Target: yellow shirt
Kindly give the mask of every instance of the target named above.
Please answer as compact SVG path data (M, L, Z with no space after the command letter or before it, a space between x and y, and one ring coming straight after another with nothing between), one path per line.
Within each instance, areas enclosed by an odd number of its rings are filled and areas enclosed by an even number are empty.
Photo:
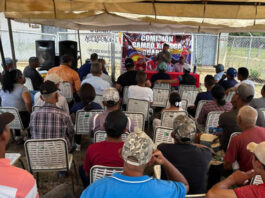
M55 73L65 82L70 82L72 84L73 92L73 93L78 92L81 86L80 78L79 77L78 73L68 66L64 65L60 65L60 66L52 68L48 71L47 75L54 73Z

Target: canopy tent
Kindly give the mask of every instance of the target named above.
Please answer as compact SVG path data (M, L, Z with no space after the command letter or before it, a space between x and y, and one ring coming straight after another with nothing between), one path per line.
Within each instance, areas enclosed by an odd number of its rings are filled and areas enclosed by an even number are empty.
M165 32L169 33L180 32L207 32L211 33L228 32L261 32L265 31L265 0L249 0L245 1L241 0L204 1L192 0L185 1L171 0L147 0L145 1L135 0L46 0L0 0L0 12L4 12L6 17L17 21L47 25L80 30L88 29L122 31L126 31Z

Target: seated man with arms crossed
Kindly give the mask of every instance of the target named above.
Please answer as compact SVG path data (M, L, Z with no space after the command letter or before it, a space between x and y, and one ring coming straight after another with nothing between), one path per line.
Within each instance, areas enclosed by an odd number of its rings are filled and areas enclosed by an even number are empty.
M81 198L98 198L117 197L136 198L159 198L163 197L178 198L184 198L189 189L189 185L185 178L163 155L159 150L155 150L153 141L144 132L136 130L134 133L130 133L124 144L121 154L124 161L124 169L122 173L115 173L111 176L100 179L91 185L82 193ZM152 178L144 174L145 168L154 163L157 163L163 167L167 175L168 179L173 181L165 181Z
M0 197L10 198L14 198L14 197L18 198L22 197L35 198L39 198L36 182L33 176L27 171L10 165L10 160L5 157L6 147L9 142L10 138L10 130L8 124L12 122L14 118L14 115L10 113L4 113L0 115Z
M168 144L164 143L159 145L158 148L169 161L184 175L188 182L190 187L189 194L195 194L206 193L206 177L209 163L212 157L210 150L206 146L198 144L193 144L192 141L194 140L196 131L196 126L194 121L186 115L180 115L175 118L173 125L174 129L171 135L174 139L175 144ZM161 179L166 179L166 175L164 169L162 169Z
M124 143L122 140L121 135L126 131L126 127L128 120L125 114L120 110L116 110L109 113L105 121L104 127L107 134L106 140L101 142L95 143L89 146L87 149L84 165L80 167L80 175L82 179L84 187L87 187L89 184L89 178L90 168L94 165L99 165L115 167L123 167L123 161L119 153Z
M249 180L256 175L260 175L265 182L265 141L258 144L252 142L247 145L246 149L252 153L251 160L252 158L252 165L254 170L250 170L246 172L241 171L237 171L224 180L218 183L211 188L208 192L206 196L208 198L263 198L265 194L264 182L259 185L249 185L243 186L242 185L246 184ZM230 188L234 185L241 186L243 187L240 187L233 189Z

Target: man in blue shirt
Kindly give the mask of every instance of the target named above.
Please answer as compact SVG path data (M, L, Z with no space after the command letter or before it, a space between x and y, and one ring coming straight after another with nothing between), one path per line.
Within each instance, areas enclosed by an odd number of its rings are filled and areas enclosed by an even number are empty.
M198 94L195 100L194 106L192 106L188 107L188 113L192 116L194 117L195 115L196 109L199 102L199 101L204 100L213 100L213 98L211 92L212 87L215 85L215 80L213 76L211 75L207 75L204 80L204 83L207 90L206 92L202 92L198 93Z
M136 132L130 133L124 144L121 154L124 161L124 169L122 173L115 173L111 176L100 179L91 185L82 193L81 198L104 198L122 197L131 198L159 198L163 197L178 198L184 198L189 189L189 186L185 178L163 155L159 150L154 150L155 146L150 137L140 130L134 130ZM154 163L161 165L165 171L168 177L171 181L160 180L144 175L144 171L147 166Z
M225 76L224 74L221 79L218 83L219 84L226 90L233 87L238 83L235 79L235 78L237 75L237 71L236 69L231 67L230 69L229 67L227 71Z
M90 72L90 70L92 62L94 62L98 60L98 55L95 53L93 53L92 55L91 53L90 60L86 60L86 63L81 66L78 70L78 72L81 82L83 79L84 78L88 75L87 74L91 73Z

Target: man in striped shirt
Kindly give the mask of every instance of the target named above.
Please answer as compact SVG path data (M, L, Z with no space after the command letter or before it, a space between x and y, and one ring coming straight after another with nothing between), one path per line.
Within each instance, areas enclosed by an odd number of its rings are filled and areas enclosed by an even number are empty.
M37 198L39 197L37 189L36 181L30 173L25 170L12 166L9 159L5 158L6 145L8 144L10 137L10 130L8 124L14 119L14 115L9 113L4 113L0 115L0 197L11 198Z
M63 138L67 141L69 150L71 149L71 145L70 141L74 134L74 126L70 117L66 112L56 106L56 102L58 101L58 95L57 91L58 89L55 84L51 81L45 81L45 83L40 87L41 97L45 102L45 103L40 109L35 111L31 114L30 127L30 131L33 139L38 139L59 138Z

